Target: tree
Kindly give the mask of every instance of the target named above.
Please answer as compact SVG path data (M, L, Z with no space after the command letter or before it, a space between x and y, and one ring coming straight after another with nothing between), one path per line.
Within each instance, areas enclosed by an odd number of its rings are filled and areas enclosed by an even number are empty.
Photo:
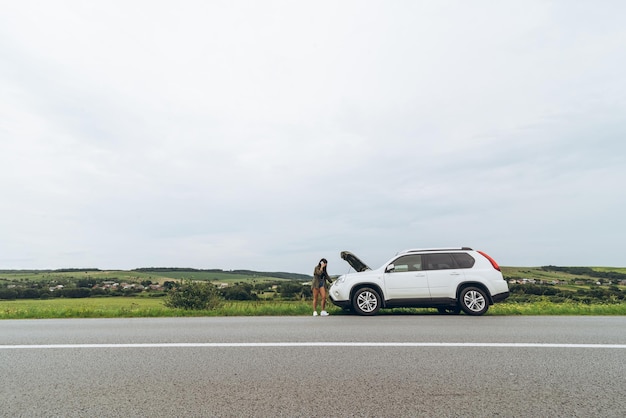
M296 296L301 296L305 287L302 283L293 281L283 283L278 286L278 291L283 298L292 298Z
M239 283L232 286L227 287L221 291L224 299L229 300L251 300L255 299L256 295L252 293L252 285L245 283Z
M76 287L83 288L91 288L94 286L95 282L96 281L91 278L81 278L83 279L79 279L76 283Z
M0 300L4 299L5 300L14 300L18 297L18 292L12 289L0 289Z
M165 281L163 284L163 288L169 290L173 288L177 287L178 284L176 282L172 281Z
M39 289L29 288L27 288L20 291L19 298L24 299L35 299L40 298L41 293Z
M266 282L261 282L263 283L258 283L254 284L254 287L253 287L255 291L260 292L266 291L271 289L271 284L269 284Z

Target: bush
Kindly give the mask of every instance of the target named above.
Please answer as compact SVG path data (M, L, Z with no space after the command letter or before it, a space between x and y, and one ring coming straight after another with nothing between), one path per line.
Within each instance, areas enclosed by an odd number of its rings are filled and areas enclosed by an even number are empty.
M164 303L166 307L175 308L180 308L190 310L208 310L215 309L220 306L221 302L217 288L212 284L204 282L194 282L190 280L186 280L170 290L165 298Z
M59 297L76 298L86 298L91 296L91 289L85 288L66 288L56 291Z
M22 299L35 299L40 298L42 292L38 289L32 288L27 288L25 289L21 289L19 293L18 297Z

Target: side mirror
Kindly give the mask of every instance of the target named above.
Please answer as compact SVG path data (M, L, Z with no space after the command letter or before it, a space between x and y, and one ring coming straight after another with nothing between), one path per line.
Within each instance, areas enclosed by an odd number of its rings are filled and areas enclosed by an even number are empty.
M390 264L386 267L385 272L390 272L394 271L395 267L394 263Z

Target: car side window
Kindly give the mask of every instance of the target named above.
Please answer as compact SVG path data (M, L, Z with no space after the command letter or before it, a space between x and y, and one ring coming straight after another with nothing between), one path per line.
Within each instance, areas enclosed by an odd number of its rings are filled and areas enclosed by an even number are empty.
M408 256L403 256L399 258L394 261L394 272L420 271L422 270L422 255L406 255Z
M453 269L457 267L451 253L434 253L427 255L427 270L436 270Z

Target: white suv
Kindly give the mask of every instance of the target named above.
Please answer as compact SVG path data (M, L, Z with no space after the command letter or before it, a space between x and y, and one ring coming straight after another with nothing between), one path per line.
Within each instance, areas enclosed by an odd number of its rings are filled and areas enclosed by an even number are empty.
M357 272L342 275L333 282L329 292L330 298L335 305L348 309L362 315L375 315L380 308L407 307L431 307L438 308L439 312L459 314L461 310L470 315L483 315L488 309L489 305L506 299L509 295L509 289L497 263L483 252L464 247L460 248L407 250L399 253L377 269L372 270L353 254L347 251L341 252L341 257L349 263Z

